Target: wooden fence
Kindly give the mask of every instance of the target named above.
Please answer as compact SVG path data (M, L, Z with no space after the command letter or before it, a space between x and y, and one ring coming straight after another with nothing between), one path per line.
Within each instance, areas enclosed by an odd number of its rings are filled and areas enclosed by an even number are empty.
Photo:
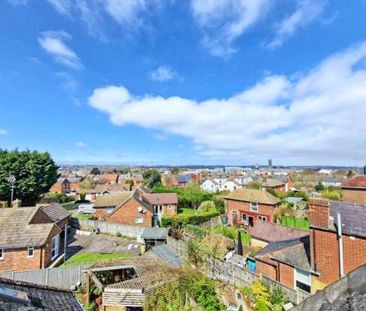
M219 215L219 216L214 217L207 221L203 223L198 225L199 227L207 229L208 228L210 228L214 226L223 224L222 218L223 217Z
M207 270L201 272L206 273L208 277L230 284L236 287L242 287L249 286L258 278L267 283L270 287L279 286L287 294L288 300L297 305L311 295L310 294L301 290L290 288L278 282L263 276L243 269L230 263L219 260L212 257L206 256ZM178 254L186 258L188 257L188 252L187 243L181 240L176 240L168 236L167 245L174 249Z
M18 272L1 272L0 277L18 281L29 282L37 284L46 286L50 286L58 288L70 290L72 286L75 286L79 283L83 283L84 279L84 269L90 267L86 265L84 266L79 266L60 268L51 268Z
M72 218L71 223L72 227L77 228L81 228L90 231L98 230L103 233L113 234L115 235L118 233L124 236L135 238L140 241L142 233L146 229L142 227L126 225L109 223L105 221L91 220L80 220Z

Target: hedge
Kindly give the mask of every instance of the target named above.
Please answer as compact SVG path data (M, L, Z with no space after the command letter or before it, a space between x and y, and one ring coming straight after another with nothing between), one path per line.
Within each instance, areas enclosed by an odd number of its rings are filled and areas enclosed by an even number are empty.
M161 225L164 227L173 227L178 228L185 226L189 224L194 225L198 225L203 223L221 214L217 211L213 211L215 212L211 212L189 215L165 216L162 217L161 221Z

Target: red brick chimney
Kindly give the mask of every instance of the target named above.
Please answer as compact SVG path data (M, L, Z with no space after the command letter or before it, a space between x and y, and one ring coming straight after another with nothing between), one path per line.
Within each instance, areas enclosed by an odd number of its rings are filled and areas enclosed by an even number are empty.
M309 214L310 226L312 226L324 228L328 228L329 226L329 217L330 215L329 200L322 199L318 198L311 198L309 201Z

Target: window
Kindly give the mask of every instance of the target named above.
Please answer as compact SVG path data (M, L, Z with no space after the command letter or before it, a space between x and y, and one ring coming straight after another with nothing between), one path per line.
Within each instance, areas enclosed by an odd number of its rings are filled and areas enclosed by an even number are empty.
M143 223L143 217L141 216L137 216L136 219L136 223L139 224Z
M33 246L29 246L27 252L27 256L29 257L33 257L34 255L34 247Z
M242 218L245 223L247 220L247 214L242 214Z
M169 204L168 207L170 210L172 208L172 204Z
M251 203L250 204L250 209L254 211L258 211L258 203L254 202L253 202Z
M311 276L309 272L299 269L295 269L295 287L310 293L311 291Z
M233 216L237 216L238 212L235 210L233 210L232 213Z
M108 207L106 210L107 214L111 214L112 213L114 208L112 207Z
M4 249L1 249L0 247L0 260L3 260L4 258Z
M265 216L258 216L258 219L263 222L266 222L267 221L267 217Z
M51 258L52 260L56 258L59 254L59 235L56 236L52 238L51 249Z

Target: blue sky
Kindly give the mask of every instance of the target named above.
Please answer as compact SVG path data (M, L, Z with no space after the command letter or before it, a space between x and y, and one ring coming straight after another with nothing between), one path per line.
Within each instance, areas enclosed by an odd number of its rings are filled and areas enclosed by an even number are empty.
M361 165L366 161L366 123L364 119L366 111L366 1L286 0L209 0L205 1L193 0L89 0L6 0L0 2L0 103L1 107L0 130L0 148L48 150L58 163L202 164L262 164L271 156L275 164L308 165L316 164Z

